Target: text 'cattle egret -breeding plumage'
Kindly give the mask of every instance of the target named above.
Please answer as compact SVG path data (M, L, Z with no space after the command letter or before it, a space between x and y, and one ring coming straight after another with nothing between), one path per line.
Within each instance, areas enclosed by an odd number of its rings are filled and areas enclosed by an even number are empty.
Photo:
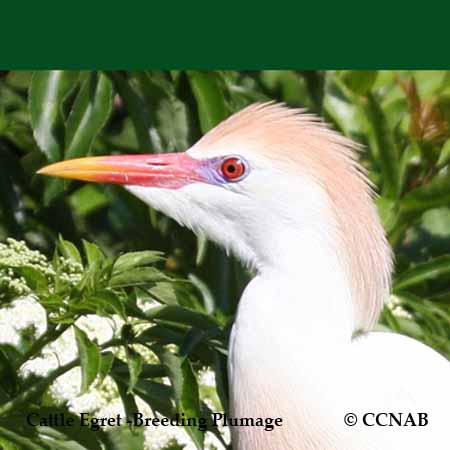
M126 155L84 158L57 163L42 169L40 173L66 178L121 184L148 204L233 252L257 273L242 295L230 341L229 372L231 387L231 417L282 417L284 425L269 432L260 427L232 427L234 449L242 450L415 450L448 448L450 364L442 356L419 342L397 334L370 331L377 320L389 290L392 261L390 251L372 199L371 187L356 160L356 145L329 128L314 116L301 111L270 103L252 105L217 126L185 153L149 155ZM415 418L416 426L381 426L368 419L364 425L362 417L393 413ZM354 413L359 420L353 427L345 424L345 415ZM418 426L419 413L427 413L428 425Z

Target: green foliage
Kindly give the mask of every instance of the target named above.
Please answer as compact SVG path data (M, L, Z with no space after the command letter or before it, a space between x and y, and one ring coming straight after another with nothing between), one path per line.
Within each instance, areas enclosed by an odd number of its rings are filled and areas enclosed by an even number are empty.
M29 250L24 243L9 239L0 255L0 263L19 271L24 289L20 291L8 291L9 301L26 293L31 295L46 309L48 328L41 336L32 336L32 342L28 347L12 353L0 347L0 379L14 379L13 385L0 385L0 395L3 400L0 406L0 436L26 448L47 449L39 444L44 435L57 447L57 442L70 440L70 445L78 444L87 449L98 448L108 439L120 439L99 434L99 440L87 445L75 436L63 438L58 427L51 431L37 428L36 432L26 438L20 436L19 429L9 421L7 430L2 433L1 425L2 417L7 418L25 416L30 404L38 407L42 402L46 391L54 380L77 365L81 367L81 393L86 392L95 381L101 382L108 374L115 380L129 416L138 410L133 396L141 397L156 412L172 416L175 412L184 413L187 417L200 416L201 401L194 369L210 364L214 355L226 347L226 335L218 320L206 314L199 294L190 283L179 281L151 264L161 263L163 259L158 252L145 251L123 254L116 258L107 258L95 244L84 241L84 250L81 254L74 245L60 238L52 262L36 251ZM71 325L74 329L79 358L52 372L33 386L16 375L16 371L22 364L38 355L44 346L58 337ZM118 336L105 343L99 345L74 323L86 314L95 314L107 317L120 316L124 323ZM177 301L169 306L164 304L164 293L167 289L167 284L177 286ZM146 364L136 345L144 346L159 360L160 364ZM204 433L190 426L187 430L199 449L203 447ZM166 346L173 343L184 349L184 356L175 353ZM195 340L195 346L190 345L194 329L202 338ZM168 376L172 386L160 382L163 376ZM153 288L159 292L158 297L151 295ZM124 358L116 351L125 348ZM182 307L185 299L189 302L189 308ZM35 283L43 278L45 286ZM158 289L160 283L164 283L163 289ZM25 268L32 272L24 273Z
M0 444L7 448L103 448L142 449L142 433L127 430L87 435L40 427L31 430L17 419L26 407L41 408L53 381L74 366L82 367L82 391L110 376L114 380L128 416L138 410L136 396L164 415L184 412L188 415L208 414L195 376L202 367L211 367L216 376L216 389L224 410L228 410L226 364L227 336L241 290L250 276L224 252L151 209L117 186L88 185L34 176L37 169L49 162L95 154L183 151L208 130L231 113L255 101L275 100L310 109L326 118L339 131L362 144L361 159L379 195L376 204L395 254L394 295L384 311L379 326L413 336L450 356L450 127L450 72L337 71L333 72L264 71L253 72L143 71L82 72L84 71L3 72L0 79L0 242L13 237L0 246L0 300L6 308L16 297L31 293L46 310L48 328L41 336L24 336L19 347L0 346ZM70 327L74 328L80 357L30 385L17 374L20 367ZM121 318L123 326L113 339L100 345L74 323L87 314ZM188 429L191 439L202 449L204 436L198 430ZM142 356L144 349L155 357L151 363Z

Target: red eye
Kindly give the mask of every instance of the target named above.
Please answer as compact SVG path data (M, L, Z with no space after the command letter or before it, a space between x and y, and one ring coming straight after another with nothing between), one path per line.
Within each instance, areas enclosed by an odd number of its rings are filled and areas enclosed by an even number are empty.
M229 157L222 162L221 169L224 178L230 181L236 181L240 179L245 175L247 168L243 160L238 157Z

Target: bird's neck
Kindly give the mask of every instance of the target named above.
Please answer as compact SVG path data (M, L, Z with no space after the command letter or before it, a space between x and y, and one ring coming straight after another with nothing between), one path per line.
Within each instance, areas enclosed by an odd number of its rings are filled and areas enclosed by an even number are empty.
M242 296L230 341L229 373L231 414L235 417L279 417L283 419L283 429L277 434L267 435L257 429L232 429L234 444L237 449L251 449L262 448L273 450L298 448L285 442L318 442L317 446L312 444L304 447L309 449L330 448L316 436L327 436L326 422L331 417L343 418L340 407L345 404L349 384L342 382L350 379L358 363L352 360L353 313L349 286L336 252L323 241L305 233L298 242L290 240L290 248L284 247L284 239L271 241L273 245L278 245L278 260L267 259L260 267L257 276L250 282Z
M239 313L259 318L264 322L270 321L273 325L273 329L281 328L294 330L295 337L300 340L302 335L309 341L317 335L335 340L350 341L354 329L351 290L348 277L339 254L332 242L324 239L321 231L313 230L309 233L305 229L300 238L295 231L291 237L288 230L268 241L271 249L261 261L257 276L247 288L242 298Z
M286 428L297 440L299 429L292 424L306 423L323 413L314 410L318 397L334 398L330 389L337 389L330 381L334 373L347 365L352 333L352 312L348 286L339 262L331 250L305 235L300 248L291 242L290 249L280 248L278 260L271 263L267 260L259 269L257 276L249 283L242 296L230 341L229 373L231 384L231 412L238 417L282 417L286 422ZM238 448L263 448L274 449L286 448L277 441L272 445L263 445L267 439L256 431L242 433L238 431L234 436ZM256 447L252 447L249 442L259 443Z
M291 241L289 249L279 248L278 259L271 262L267 260L259 269L257 276L251 281L245 290L241 299L230 343L230 375L236 390L233 395L239 396L242 389L250 389L250 380L256 378L262 370L267 375L266 380L279 381L288 385L297 382L289 378L292 374L304 376L303 385L308 387L311 383L307 380L314 380L337 367L350 346L353 330L353 314L349 288L342 268L337 256L323 241L304 234L300 242ZM287 363L290 367L290 371L280 371ZM282 245L282 240L274 245Z

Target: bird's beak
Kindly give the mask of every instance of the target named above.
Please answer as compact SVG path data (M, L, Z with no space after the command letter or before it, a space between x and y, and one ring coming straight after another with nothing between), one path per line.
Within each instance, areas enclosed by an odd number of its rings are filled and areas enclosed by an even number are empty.
M176 189L190 183L206 181L202 161L191 157L185 153L165 153L167 154L124 155L88 157L63 161L49 165L41 169L36 173L50 176L95 182L154 187L172 189Z

